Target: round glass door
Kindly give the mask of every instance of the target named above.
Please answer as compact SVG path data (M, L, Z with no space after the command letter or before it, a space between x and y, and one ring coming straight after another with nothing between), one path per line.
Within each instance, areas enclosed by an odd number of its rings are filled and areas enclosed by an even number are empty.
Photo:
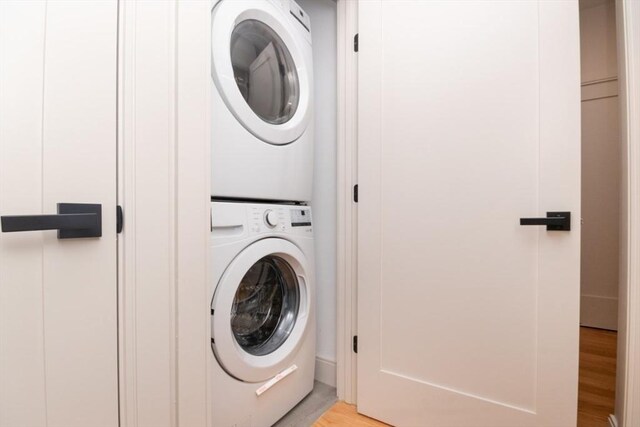
M300 87L295 64L290 53L285 44L275 31L263 22L253 19L246 19L235 26L231 35L230 46L231 60L235 81L244 99L256 115L269 124L282 124L288 122L294 115L298 107L300 96Z
M300 294L298 281L293 269L283 258L270 255L259 259L246 273L242 279L235 293L231 310L231 328L236 341L244 351L255 356L262 356L272 353L286 341L294 327L297 318L300 301Z

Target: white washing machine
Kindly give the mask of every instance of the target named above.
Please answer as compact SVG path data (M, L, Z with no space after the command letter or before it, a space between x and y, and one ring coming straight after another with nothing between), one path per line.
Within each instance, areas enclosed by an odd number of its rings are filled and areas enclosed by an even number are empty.
M212 373L211 377L212 399L212 427L243 426L268 427L282 417L312 390L314 379L316 330L313 258L313 238L311 212L308 206L212 202L212 220L211 251L213 272L211 313Z
M278 201L310 201L312 192L313 160L313 90L311 34L309 16L292 0L219 0L212 9L212 197L250 200L254 199Z

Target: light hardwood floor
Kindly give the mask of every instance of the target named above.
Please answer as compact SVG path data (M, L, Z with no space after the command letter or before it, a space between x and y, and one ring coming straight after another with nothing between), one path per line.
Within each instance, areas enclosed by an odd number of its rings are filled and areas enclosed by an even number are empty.
M332 427L336 426L353 427L384 427L388 425L371 418L358 414L355 406L342 402L338 402L318 420L314 423L314 427Z
M578 427L606 427L608 415L613 412L615 397L616 341L616 332L582 327L580 333L580 369L578 411ZM364 416L357 413L355 406L342 402L338 402L315 423L313 427L331 427L335 426L356 427L382 427L388 425Z

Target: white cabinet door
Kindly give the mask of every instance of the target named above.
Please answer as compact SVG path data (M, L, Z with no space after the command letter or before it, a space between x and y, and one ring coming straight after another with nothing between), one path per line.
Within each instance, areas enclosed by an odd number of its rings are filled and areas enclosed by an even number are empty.
M102 238L58 239L56 231L0 232L0 427L62 426L67 427L118 426L116 234L116 105L117 1L106 1L0 1L0 214L4 216L56 214L57 203L83 203L100 204L102 208Z
M358 336L358 411L398 426L558 426L575 426L578 376L580 205L580 95L578 1L399 1L369 0L359 2L359 75ZM520 217L543 217L554 211L571 212L571 231L547 231L545 226L520 226Z

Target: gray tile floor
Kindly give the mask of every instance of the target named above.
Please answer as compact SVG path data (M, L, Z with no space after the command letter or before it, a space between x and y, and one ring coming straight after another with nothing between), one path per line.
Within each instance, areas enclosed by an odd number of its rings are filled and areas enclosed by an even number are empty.
M337 401L336 389L320 382L316 381L312 392L295 407L276 423L273 427L308 427L314 425L312 424Z

